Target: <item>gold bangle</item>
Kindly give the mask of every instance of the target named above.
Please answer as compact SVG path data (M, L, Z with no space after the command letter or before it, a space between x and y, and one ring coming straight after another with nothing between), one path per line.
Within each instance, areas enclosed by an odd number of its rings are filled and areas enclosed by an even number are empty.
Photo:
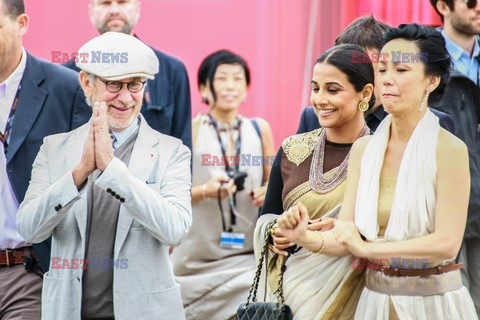
M314 251L311 252L317 253L321 253L322 250L324 246L324 237L322 233L323 232L317 232L317 234L319 234L321 236L322 240L322 242L319 249Z
M206 184L203 184L202 187L202 194L203 200L206 200L207 198L206 188Z

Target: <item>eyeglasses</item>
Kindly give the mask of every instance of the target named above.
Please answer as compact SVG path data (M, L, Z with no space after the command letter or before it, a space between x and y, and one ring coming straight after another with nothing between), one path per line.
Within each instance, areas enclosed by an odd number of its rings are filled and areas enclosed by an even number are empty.
M468 8L471 9L475 8L477 5L477 0L460 0L465 3Z
M101 81L105 83L107 91L111 93L117 93L121 90L125 84L130 93L136 93L143 89L144 85L145 85L146 81L135 81L129 82L111 81L107 81L103 79L99 78Z

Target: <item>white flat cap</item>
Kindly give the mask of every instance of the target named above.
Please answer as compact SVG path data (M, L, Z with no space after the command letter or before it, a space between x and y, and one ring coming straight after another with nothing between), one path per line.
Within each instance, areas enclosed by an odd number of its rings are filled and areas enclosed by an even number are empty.
M133 36L117 32L107 32L90 40L79 49L76 65L82 70L86 72L111 81L134 77L145 77L149 79L154 79L154 75L159 71L159 62L153 50L142 42Z

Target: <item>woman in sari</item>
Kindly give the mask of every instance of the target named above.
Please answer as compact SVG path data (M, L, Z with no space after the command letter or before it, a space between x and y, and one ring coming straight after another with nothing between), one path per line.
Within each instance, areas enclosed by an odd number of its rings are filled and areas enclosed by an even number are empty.
M461 244L466 221L470 185L468 151L463 142L439 126L439 119L427 108L442 98L449 76L450 60L442 35L434 29L413 24L389 30L385 36L386 43L382 50L377 84L381 85L382 103L389 114L379 126L374 135L357 141L352 148L352 157L349 164L347 188L339 218L333 230L323 233L306 232L307 208L301 207L295 208L279 219L279 227L287 239L311 250L319 250L327 254L352 254L369 260L365 284L354 319L477 319L471 296L462 284L459 269L463 266L453 263ZM386 261L386 265L378 267L379 261Z
M309 219L319 219L340 205L345 191L345 179L350 150L354 141L370 132L364 121L364 112L374 105L373 87L374 79L373 68L367 54L361 47L354 45L340 45L327 50L315 63L312 80L311 101L322 128L310 132L289 137L283 143L277 155L277 162L272 169L262 214L257 223L255 235L255 252L258 257L262 249L264 234L272 230L266 230L267 225L285 211L302 203L309 208ZM266 259L268 272L267 300L274 301L272 293L278 289L280 272L284 263L286 267L283 277L283 290L286 304L292 309L295 319L348 319L352 317L362 287L361 278L361 270L352 270L350 257L338 257L328 256L304 249L294 248L285 239L276 225L274 224L271 250L275 253ZM354 56L361 56L366 59L361 63L351 62Z

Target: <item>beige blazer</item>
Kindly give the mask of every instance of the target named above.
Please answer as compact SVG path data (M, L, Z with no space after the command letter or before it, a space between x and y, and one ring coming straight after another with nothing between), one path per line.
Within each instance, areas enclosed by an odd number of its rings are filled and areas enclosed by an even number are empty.
M120 209L114 247L114 259L128 259L128 267L115 269L113 288L115 318L119 320L144 319L185 319L179 287L175 281L169 260L168 247L179 243L186 235L191 224L191 193L190 151L177 139L162 134L149 127L142 116L138 135L128 167L115 157L96 181L97 186L113 191L123 199ZM52 236L51 256L70 260L84 258L87 211L86 187L78 191L72 180L72 169L79 163L90 123L71 132L50 136L45 139L33 165L32 178L24 200L20 206L17 222L19 233L30 243L40 242ZM49 320L81 319L82 269L51 269L44 276L42 299L42 319Z

